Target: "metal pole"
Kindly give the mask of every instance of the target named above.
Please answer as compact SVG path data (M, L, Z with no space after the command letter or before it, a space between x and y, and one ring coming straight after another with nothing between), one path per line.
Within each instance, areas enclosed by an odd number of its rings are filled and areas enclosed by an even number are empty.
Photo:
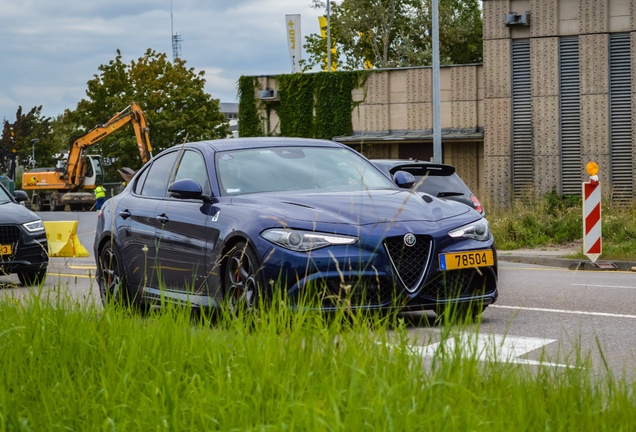
M439 34L438 11L438 0L432 0L432 32L433 64L433 154L433 159L435 163L442 163L441 123L440 92L440 69L439 46Z
M330 72L331 70L331 46L330 25L330 0L327 0L327 71Z
M37 138L35 138L31 140L32 146L31 165L34 169L36 164L35 153L35 145L37 142L38 144L40 140Z

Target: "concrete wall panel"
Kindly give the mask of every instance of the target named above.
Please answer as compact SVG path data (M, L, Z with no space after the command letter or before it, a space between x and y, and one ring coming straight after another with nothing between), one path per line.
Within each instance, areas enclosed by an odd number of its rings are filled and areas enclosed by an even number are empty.
M558 5L559 15L559 35L563 36L572 35L578 35L580 27L580 17L579 0L560 0Z
M534 154L537 156L558 156L560 152L560 146L559 125L558 121L559 115L559 100L558 96L551 96L547 97L541 97L533 98L532 103L533 128L534 144Z
M390 111L389 114L389 130L404 130L408 129L408 104L404 103L398 104L394 103L389 106Z
M407 99L409 103L432 102L432 68L423 68L421 69L410 69L406 71L406 83Z
M389 99L389 73L376 73L371 74L366 82L366 95L365 104L379 104L386 103Z
M388 71L389 77L389 87L390 91L389 96L389 102L392 104L397 104L406 103L408 99L406 72L404 71Z
M456 142L444 144L443 150L444 158L444 163L453 165L459 175L475 194L480 188L479 153L479 147L481 146L476 143L469 143Z
M531 83L532 89L532 97L551 96L559 95L559 42L557 37L541 38L531 39L530 44Z
M580 30L582 34L602 33L608 31L609 17L609 0L580 0L579 4L580 18Z
M449 82L450 98L453 101L476 101L478 92L477 79L477 66L463 66L461 67L454 67L450 68L450 84Z
M581 95L581 151L584 164L589 160L596 160L600 167L602 163L608 163L604 166L609 167L609 121L608 114L609 94L599 94L597 95Z
M456 129L458 128L463 129L471 129L473 130L477 128L477 105L475 101L459 101L450 103L450 117L448 117L449 122L447 126L441 126ZM444 119L442 119L442 123L444 123Z
M511 42L507 39L500 40L492 40L488 41L484 40L484 75L485 81L484 86L485 92L484 94L486 99L493 98L511 98Z
M531 22L530 28L532 37L537 37L556 36L558 33L559 23L558 4L558 0L530 0Z
M389 104L374 104L372 105L366 105L364 112L364 125L363 130L371 132L389 132Z
M509 28L505 26L504 19L506 13L510 12L510 4L509 0L483 0L483 40L502 39L509 38L510 34Z
M408 105L407 118L407 128L410 130L432 130L433 127L432 110L433 112L432 103L412 103Z
M609 44L609 38L608 34L599 34L595 35L580 35L579 40L580 72L580 91L581 95L588 94L604 94L608 93L609 59L608 60Z
M511 158L508 156L494 156L492 157L486 157L484 161L485 187L491 200L493 200L494 204L504 206L510 203L512 194L511 181L512 183L511 172Z
M486 99L484 102L484 155L488 158L492 156L509 156L512 154L511 147L511 100L503 98L501 99Z
M558 190L560 181L559 180L561 176L560 160L558 155L536 155L534 158L535 176L534 183L536 192L542 194L547 193L554 189Z
M609 4L609 27L608 31L611 33L631 31L632 27L631 16L632 0L611 0Z

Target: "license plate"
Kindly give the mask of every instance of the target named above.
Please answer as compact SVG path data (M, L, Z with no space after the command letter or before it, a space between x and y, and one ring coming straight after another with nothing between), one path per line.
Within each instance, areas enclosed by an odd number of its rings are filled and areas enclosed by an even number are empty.
M468 268L487 266L494 266L494 258L492 250L483 250L479 251L462 252L439 254L439 260L440 270L448 270Z
M8 245L0 245L0 255L10 255L12 252L12 247L9 243Z

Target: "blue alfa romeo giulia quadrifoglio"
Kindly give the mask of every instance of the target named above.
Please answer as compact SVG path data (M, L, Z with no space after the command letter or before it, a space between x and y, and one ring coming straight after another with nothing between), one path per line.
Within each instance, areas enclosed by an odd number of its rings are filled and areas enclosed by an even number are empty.
M440 200L412 189L414 177L406 172L396 172L392 179L355 151L334 141L291 138L243 138L196 142L175 146L157 155L139 171L123 192L107 201L99 214L94 246L98 269L98 284L104 303L128 301L143 307L167 301L204 307L233 306L255 307L257 301L280 295L292 306L310 305L329 310L343 306L370 309L397 308L442 311L447 304L474 304L479 311L497 300L497 256L488 222L478 212L460 203Z

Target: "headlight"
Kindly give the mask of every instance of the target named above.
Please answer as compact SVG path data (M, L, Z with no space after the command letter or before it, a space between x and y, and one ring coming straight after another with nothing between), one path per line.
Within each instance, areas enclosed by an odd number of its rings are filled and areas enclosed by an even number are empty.
M334 234L330 234L310 231L276 228L266 230L260 234L262 237L284 248L301 252L308 251L332 245L346 245L355 243L358 238Z
M482 217L482 219L453 230L448 233L448 235L455 238L461 237L468 238L481 241L485 241L490 239L491 235L488 223L486 219Z
M36 220L38 221L29 222L22 225L28 232L32 233L40 231L42 231L45 229L42 221L40 220Z

